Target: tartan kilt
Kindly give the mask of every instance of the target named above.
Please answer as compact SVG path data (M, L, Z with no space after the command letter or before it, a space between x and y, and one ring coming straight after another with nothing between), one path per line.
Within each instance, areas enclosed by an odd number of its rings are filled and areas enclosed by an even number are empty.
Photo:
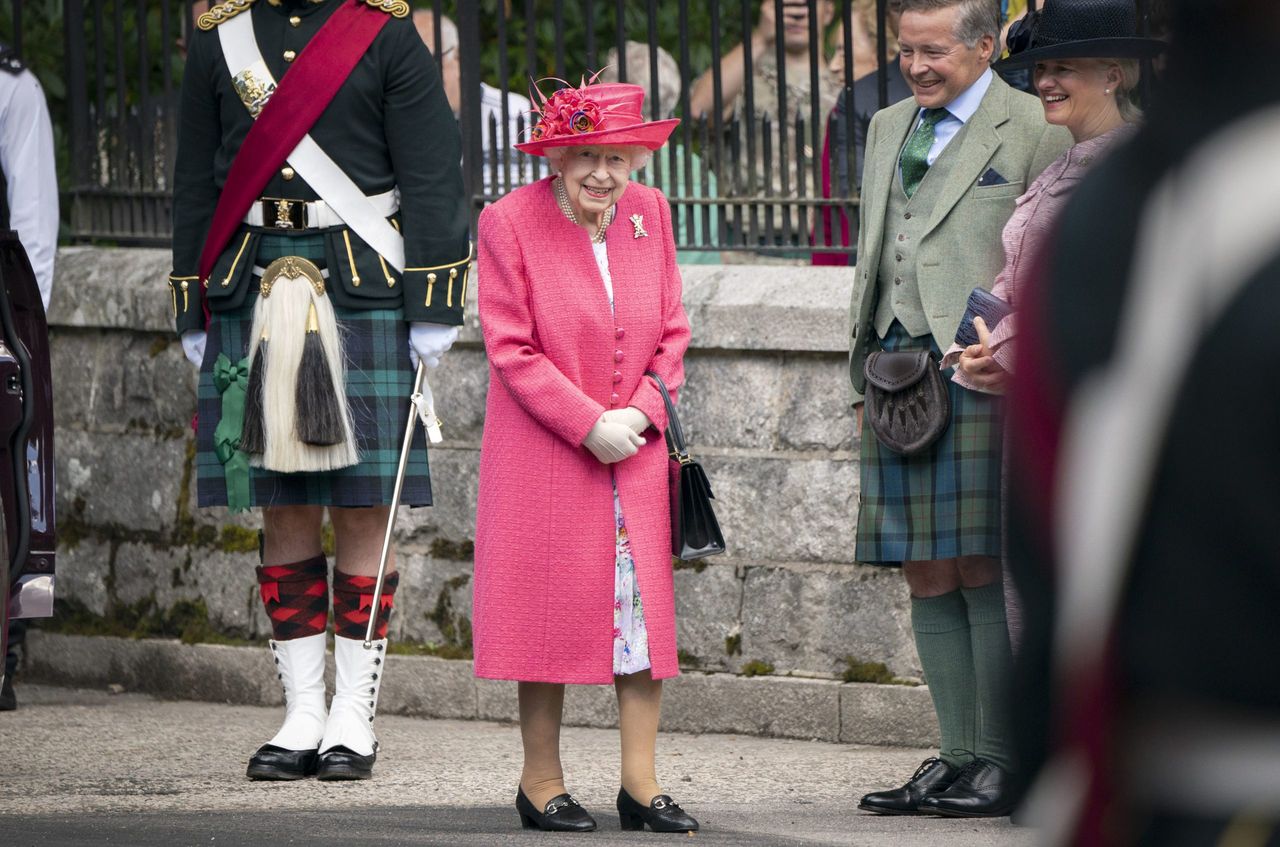
M882 446L863 418L860 458L861 488L856 541L856 560L870 564L897 566L902 562L946 559L972 555L1001 557L1001 474L1003 431L1001 398L962 388L950 379L953 370L944 371L952 406L950 425L929 452L908 458ZM913 339L896 320L881 345L886 351L939 350L931 335Z
M343 507L362 507L391 504L414 375L408 353L408 328L401 309L356 310L337 307L335 311L346 359L346 397L352 413L359 464L328 472L279 473L251 467L250 498L251 506L316 505ZM213 364L221 352L236 362L247 356L259 277L255 278L243 305L236 309L212 313L198 387L197 466L198 506L227 506L226 479L215 451L213 435L221 417L221 398L213 382ZM284 255L300 255L325 268L324 238L316 235L295 236L267 235L261 240L255 264L262 266ZM401 497L401 505L418 506L432 505L425 433L417 427Z

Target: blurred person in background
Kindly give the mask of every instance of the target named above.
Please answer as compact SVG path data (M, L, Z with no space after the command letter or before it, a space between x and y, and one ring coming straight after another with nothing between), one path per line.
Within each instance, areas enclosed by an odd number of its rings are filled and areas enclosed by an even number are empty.
M52 289L54 264L59 224L58 190L52 129L44 91L34 75L21 63L12 47L0 43L0 181L4 185L0 195L0 231L13 230L26 253L36 278L44 308L48 309ZM9 625L4 680L0 693L0 712L17 709L13 680L27 627L26 620L14 618Z
M1137 136L1098 165L1076 190L1038 262L1039 272L1023 304L1011 412L1011 559L1028 614L1018 682L1020 751L1028 775L1041 775L1028 804L1028 817L1045 824L1050 843L1085 845L1280 845L1280 678L1274 671L1280 561L1280 458L1275 447L1280 411L1274 363L1280 355L1280 173L1274 158L1280 139L1280 92L1274 82L1275 57L1280 50L1280 8L1270 0L1174 0L1166 77Z
M481 80L479 95L483 160L483 191L493 199L511 189L534 180L532 157L517 154L510 148L513 144L525 140L532 125L531 104L525 96L511 92L505 92ZM440 34L441 74L447 98L455 117L460 117L462 109L460 48L457 26L448 16L441 16ZM435 16L431 10L418 9L413 12L413 21L423 41L430 51L435 51ZM505 125L503 118L504 97L506 110Z
M1010 32L1016 33L1016 26L1028 13L1028 0L1001 0L1003 27L1001 34L1000 44L1005 48L1001 55L1006 59L1010 53ZM1013 64L1002 64L997 66L997 71L1012 87L1032 94L1036 93L1030 69L1026 66ZM1036 9L1042 9L1052 0L1037 0Z
M901 14L901 0L888 0L886 17L886 63L880 73L879 61L877 0L853 0L854 33L864 33L861 41L854 39L855 75L860 67L869 69L862 75L854 77L853 89L843 88L827 120L824 145L822 153L822 197L852 197L861 191L867 131L873 114L881 109L880 82L884 76L887 95L886 107L911 96L911 90L903 75L898 56L898 27ZM812 242L817 246L852 246L857 242L856 218L842 209L825 209L820 213ZM816 265L847 265L856 263L856 257L846 253L825 253L815 250L812 261ZM838 56L843 56L843 44L837 41ZM848 144L851 124L853 144ZM865 58L859 59L860 50Z
M661 153L655 154L644 170L645 181L661 190L666 197L718 197L715 174L707 170L699 154L687 149L677 135ZM660 117L665 118L672 116L679 102L681 79L679 66L670 54L660 47L656 48L658 84L657 92L651 90L650 46L641 42L626 41L626 78L629 83L642 85L645 89L647 102L658 102ZM702 205L688 205L672 209L679 222L675 227L677 243L696 244L702 241L700 234L703 230ZM700 250L677 250L678 264L718 264L720 260L719 252ZM615 82L619 79L617 49L613 48L608 51L605 66L599 77L601 82ZM717 207L710 206L706 241L711 244L719 243L719 216ZM685 166L686 152L689 159L688 178ZM691 193L686 192L687 183L692 184ZM704 194L703 177L708 183ZM660 179L654 179L654 174L661 174Z
M720 59L722 120L735 120L743 133L752 132L755 148L755 161L743 165L753 169L756 193L786 200L801 196L801 181L805 182L804 197L818 197L820 186L814 184L812 165L819 152L813 145L814 128L809 124L814 103L819 117L829 114L838 94L841 78L831 71L823 44L825 33L834 18L834 0L816 0L817 21L810 21L808 0L765 0L760 7L759 17L745 44L737 45ZM793 243L807 243L812 218L797 207L766 207L763 216L773 221L773 237L770 243L764 220L758 225L756 246L768 247L787 246L784 227L789 228ZM714 73L710 67L694 83L689 97L692 118L711 120L714 107ZM752 65L752 112L747 113L745 49L750 49ZM722 187L733 177L730 164L717 162ZM808 251L768 251L770 255L808 259ZM811 83L811 55L817 51L818 85L815 92ZM780 91L779 53L784 59L785 91ZM765 157L765 121L769 123L770 158ZM780 8L783 31L781 50L776 42ZM804 138L797 138L797 117L805 122ZM745 161L748 141L741 139L739 156ZM810 28L816 25L817 43L811 44ZM744 194L748 186L742 185L733 189ZM744 233L734 232L730 236L742 240Z

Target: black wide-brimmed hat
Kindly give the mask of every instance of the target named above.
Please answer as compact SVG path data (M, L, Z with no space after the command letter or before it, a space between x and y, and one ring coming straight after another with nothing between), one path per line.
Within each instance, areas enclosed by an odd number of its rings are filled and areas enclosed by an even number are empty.
M1012 27L1008 35L1009 57L998 63L997 68L1022 66L1050 59L1077 58L1147 58L1155 56L1164 49L1165 43L1159 39L1139 37L1137 33L1137 17L1134 0L1052 0L1045 7L1027 15Z

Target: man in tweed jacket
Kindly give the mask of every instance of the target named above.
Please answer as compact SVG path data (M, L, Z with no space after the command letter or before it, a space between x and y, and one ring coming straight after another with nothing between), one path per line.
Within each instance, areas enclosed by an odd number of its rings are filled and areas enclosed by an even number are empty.
M905 0L900 27L901 67L915 97L878 112L869 126L862 197L857 274L851 305L850 379L861 432L861 490L857 537L858 561L902 568L912 595L912 621L918 651L943 733L940 756L927 761L903 787L864 796L859 808L885 814L1004 815L1013 807L1008 777L1013 768L1004 693L1011 662L1001 582L1000 482L1001 428L995 399L948 384L953 416L941 439L925 453L908 457L883 447L862 420L863 364L871 351L945 350L953 340L971 290L990 287L1003 262L1001 231L1025 188L1070 143L1066 134L1047 126L1038 100L1007 87L989 68L1000 30L996 6L988 0Z

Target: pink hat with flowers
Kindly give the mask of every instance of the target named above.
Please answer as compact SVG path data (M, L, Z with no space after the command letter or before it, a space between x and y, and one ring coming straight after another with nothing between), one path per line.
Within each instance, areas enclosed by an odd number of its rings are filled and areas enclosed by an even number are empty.
M537 103L533 111L540 118L532 128L529 140L514 145L517 150L533 155L545 155L549 148L556 147L590 145L636 145L655 151L664 145L679 119L645 121L643 114L644 89L641 85L622 83L589 83L584 79L580 86L562 88L548 97L535 88L533 98Z

